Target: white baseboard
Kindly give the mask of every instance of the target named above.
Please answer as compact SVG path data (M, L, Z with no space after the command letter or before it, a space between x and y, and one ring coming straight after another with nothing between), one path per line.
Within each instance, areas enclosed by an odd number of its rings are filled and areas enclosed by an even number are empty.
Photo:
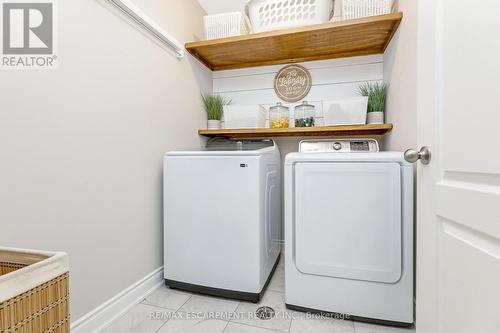
M162 285L164 280L163 267L160 267L140 280L113 297L87 314L71 323L71 333L92 333L100 331L111 322L119 317L135 305L141 302L147 294Z

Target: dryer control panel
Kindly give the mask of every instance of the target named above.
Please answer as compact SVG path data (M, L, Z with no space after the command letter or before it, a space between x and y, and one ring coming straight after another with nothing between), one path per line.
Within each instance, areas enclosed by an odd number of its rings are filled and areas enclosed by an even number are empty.
M371 152L379 152L379 146L377 141L373 139L331 139L326 140L304 140L300 142L299 147L299 152L322 152L353 153L360 152L364 153Z

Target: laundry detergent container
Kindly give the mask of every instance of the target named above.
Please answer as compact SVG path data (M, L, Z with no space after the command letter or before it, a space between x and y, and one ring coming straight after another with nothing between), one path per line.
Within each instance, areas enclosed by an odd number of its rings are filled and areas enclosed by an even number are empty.
M69 333L69 268L67 255L62 252L49 252L8 248L0 247L0 333L24 333L28 332L39 333Z

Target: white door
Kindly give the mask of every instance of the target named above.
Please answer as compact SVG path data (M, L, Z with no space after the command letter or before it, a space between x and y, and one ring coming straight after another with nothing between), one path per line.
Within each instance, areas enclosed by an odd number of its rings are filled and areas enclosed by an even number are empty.
M418 169L417 268L417 333L500 333L500 43L500 0L469 1L461 0L419 0L418 65L418 140L420 146L429 146L434 154L428 167L419 162Z

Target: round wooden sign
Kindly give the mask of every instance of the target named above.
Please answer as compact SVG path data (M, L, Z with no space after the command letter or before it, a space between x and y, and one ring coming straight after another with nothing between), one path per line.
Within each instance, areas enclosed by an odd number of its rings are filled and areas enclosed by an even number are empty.
M276 76L274 82L274 89L279 98L287 102L296 102L305 98L309 92L312 86L311 75L307 69L299 65L288 65L281 69Z

